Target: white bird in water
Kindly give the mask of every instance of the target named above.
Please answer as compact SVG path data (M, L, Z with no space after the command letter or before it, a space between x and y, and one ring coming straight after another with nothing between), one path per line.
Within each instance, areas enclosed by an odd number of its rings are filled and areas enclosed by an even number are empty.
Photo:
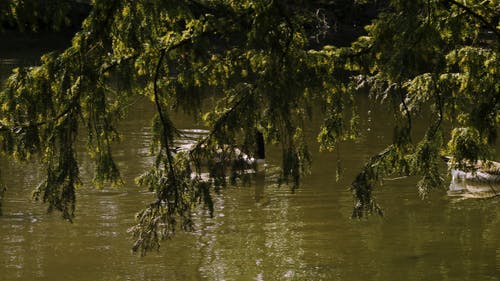
M479 160L474 163L467 163L467 165L470 169L470 171L466 171L455 168L450 168L452 179L449 187L451 195L455 195L465 193L468 197L481 198L492 197L500 195L500 163L495 161L488 160L486 161ZM444 157L445 161L451 164L451 157Z

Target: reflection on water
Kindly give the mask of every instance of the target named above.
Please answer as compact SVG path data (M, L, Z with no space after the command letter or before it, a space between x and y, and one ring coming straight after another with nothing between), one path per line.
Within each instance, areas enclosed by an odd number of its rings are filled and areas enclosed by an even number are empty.
M8 187L4 204L4 216L0 218L0 280L275 280L498 280L500 275L500 203L498 197L488 199L454 200L443 190L435 191L428 199L419 200L415 186L416 178L406 178L389 181L377 195L386 212L386 217L351 221L352 198L348 188L350 182L369 156L383 148L392 129L386 127L383 112L360 98L360 112L371 112L369 121L363 124L363 137L359 142L342 144L340 156L345 173L341 182L334 182L337 159L334 154L313 154L313 173L304 179L303 186L293 193L287 186L276 186L280 150L269 148L266 169L258 173L252 185L225 189L215 196L216 210L212 219L202 207L195 213L196 229L193 233L179 233L170 241L164 242L159 253L152 253L144 258L132 254L130 250L132 242L126 230L134 223L133 215L154 198L152 194L134 186L134 178L150 167L149 144L152 107L146 100L139 100L131 106L132 114L122 123L123 141L113 148L125 182L124 187L96 189L90 185L94 166L84 155L84 143L80 148L81 173L85 183L78 191L76 219L74 225L63 221L58 214L46 214L45 206L32 202L29 195L43 175L43 170L37 162L22 164L1 160L0 165ZM178 115L175 120L181 130L200 127ZM185 138L176 143L183 145L190 142Z
M217 204L218 208L214 219L201 221L200 230L196 232L198 239L198 249L202 255L200 270L206 280L277 280L295 278L299 270L304 267L303 260L304 249L302 248L303 232L296 230L304 226L300 219L300 207L291 206L289 192L277 193L264 205L260 205L254 202L250 190L239 190L235 192L228 192L218 197Z

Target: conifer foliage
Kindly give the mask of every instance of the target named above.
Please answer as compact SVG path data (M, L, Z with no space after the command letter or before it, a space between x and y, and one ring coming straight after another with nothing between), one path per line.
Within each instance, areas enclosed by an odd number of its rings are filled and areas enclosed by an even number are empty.
M136 239L133 249L143 253L158 248L161 240L169 237L178 229L192 229L191 212L200 202L213 212L212 191L226 185L226 178L237 179L247 167L229 161L209 161L210 181L202 180L199 174L201 161L215 158L238 159L237 147L253 151L256 129L264 134L266 142L280 144L282 152L282 181L297 187L311 160L304 134L304 124L316 108L321 108L324 120L317 138L323 150L334 150L340 142L356 138L359 119L354 94L368 89L372 98L393 111L394 142L383 151L369 159L351 185L355 200L353 216L358 217L381 211L372 193L383 177L392 174L421 175L417 190L423 195L444 182L438 168L442 154L451 155L455 164L465 168L467 162L490 157L500 119L500 22L500 2L472 0L359 1L187 0L166 1L144 0L93 0L88 16L66 50L43 55L39 66L17 68L4 83L0 96L0 138L3 156L26 160L37 154L46 168L46 177L34 192L35 198L47 203L49 210L59 210L68 221L74 218L76 189L80 183L75 146L78 140L86 140L89 154L95 162L95 185L121 184L119 169L113 159L111 144L120 138L117 125L126 114L127 105L138 96L148 97L155 111L152 148L156 160L150 169L137 179L137 183L156 193L156 200L137 215L137 224L130 229ZM172 146L177 130L169 115L174 107L202 119L211 132L188 152L174 153ZM374 17L365 28L365 32L348 46L339 46L324 36L351 7L375 9ZM43 17L33 21L31 13L43 6L26 7L28 1L4 1L0 6L0 21L25 28L46 21ZM413 119L423 112L430 112L434 118L423 138L413 139ZM64 23L68 0L52 8L56 16L50 24L57 26ZM450 133L442 127L447 121L453 128Z

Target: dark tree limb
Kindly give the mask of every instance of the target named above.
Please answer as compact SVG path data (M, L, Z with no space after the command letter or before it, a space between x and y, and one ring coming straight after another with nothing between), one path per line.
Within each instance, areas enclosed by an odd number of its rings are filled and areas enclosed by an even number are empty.
M169 174L173 180L174 179L175 173L173 167L173 161L170 149L169 141L169 137L166 130L169 128L163 109L160 102L158 83L159 76L162 63L165 56L167 52L167 49L161 49L160 52L160 56L157 63L155 73L153 84L154 90L154 99L157 110L162 124L163 130L163 135L164 147L166 152L169 171Z

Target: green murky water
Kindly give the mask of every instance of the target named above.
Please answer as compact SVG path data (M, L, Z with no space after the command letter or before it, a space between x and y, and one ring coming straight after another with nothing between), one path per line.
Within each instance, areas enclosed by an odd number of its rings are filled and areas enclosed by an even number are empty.
M392 129L388 127L384 113L361 99L360 111L364 113L363 136L359 141L342 145L340 156L345 173L339 183L335 181L336 153L314 153L312 174L304 179L302 187L293 194L288 187L275 185L280 153L270 148L266 169L261 172L253 185L229 188L216 195L216 214L212 219L201 209L196 215L196 230L191 233L178 233L175 238L164 243L159 253L152 253L143 258L130 252L132 242L126 230L134 223L133 215L152 199L152 194L136 187L132 180L149 166L148 148L149 128L152 106L141 99L132 106L132 116L123 123L124 140L114 150L126 183L122 188L97 190L88 183L92 169L90 162L81 154L82 174L87 183L78 191L77 214L74 225L63 221L58 214L47 214L44 206L31 200L30 193L44 174L37 163L15 163L2 159L0 165L8 189L4 203L4 216L0 217L0 280L288 280L500 280L500 198L481 199L449 196L446 190L436 190L424 201L418 197L415 178L388 180L377 196L386 213L385 218L373 217L366 220L351 220L352 197L347 187L366 159L390 141ZM6 71L25 57L34 58L36 50L21 50L17 53L0 53L0 71L5 78ZM188 129L194 126L189 120L176 117L180 128Z

